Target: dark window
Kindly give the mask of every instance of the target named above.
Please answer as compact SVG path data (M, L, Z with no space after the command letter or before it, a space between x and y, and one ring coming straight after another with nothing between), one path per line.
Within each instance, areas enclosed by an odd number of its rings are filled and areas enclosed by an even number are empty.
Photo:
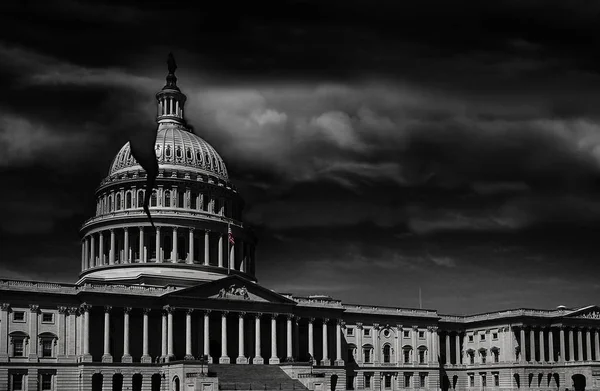
M475 383L474 385L474 374L470 374L468 375L469 377L469 387L474 387Z
M346 379L346 389L349 390L353 390L354 388L354 377L352 376L347 376Z
M157 194L155 190L152 193L150 202L150 206L154 206L153 207L157 206Z
M364 335L366 336L370 336L371 334L371 330L369 328L365 328L367 329L364 329Z
M426 376L428 375L424 374L420 374L420 387L422 388L426 387Z
M349 363L353 363L355 362L354 355L354 349L352 348L348 348L347 351L348 354L347 355Z
M405 374L404 377L404 387L409 388L411 385L411 375L409 374Z
M179 191L178 194L178 203L177 207L184 208L185 206L185 192L181 191Z
M130 192L129 191L126 195L126 208L129 209L132 207L132 193Z
M387 389L391 388L391 375L385 375L384 380L384 387Z
M13 313L13 320L16 321L25 321L25 313L22 311L17 311Z
M493 353L494 362L497 363L499 362L499 351L497 350L495 350L491 353Z
M364 377L365 381L365 387L366 389L370 389L371 387L371 375L366 375L366 373Z
M418 333L419 338L424 338L425 336L424 331L419 331L419 335Z
M143 207L144 198L144 194L143 190L139 190L137 193L137 207L139 208Z
M469 353L470 364L474 364L474 353Z
M52 357L52 345L53 341L48 339L44 339L46 340L42 340L42 357Z
M116 198L115 205L115 210L120 210L121 208L121 198L120 194L117 194L115 200Z
M485 334L481 334L480 336L480 340L483 341L485 341Z
M191 193L190 198L191 209L197 210L197 200L198 194L194 193Z
M425 352L424 350L420 350L419 353L419 363L424 364L425 362Z
M404 350L404 363L409 363L410 361L410 350L406 349L408 350Z
M483 374L481 376L481 381L482 387L486 387L486 380L487 382L486 376L487 375Z
M371 354L371 349L369 348L365 348L364 351L364 361L365 363L369 363L371 361L370 352Z
M471 342L473 342L474 338L473 335L469 335L468 337L468 341Z
M18 338L20 339L14 339L13 342L13 356L16 357L23 357L24 355L24 342L22 338Z
M23 390L23 374L13 374L12 377L12 390L19 391L19 390Z
M390 356L391 350L390 345L385 345L383 349L383 355L384 363L390 363Z
M50 374L42 374L41 379L41 390L43 391L48 390L52 390L52 375Z
M354 329L352 328L348 328L347 331L347 335L349 336L353 336L354 334Z
M165 190L164 207L170 207L171 205L171 193L169 190Z
M42 322L53 322L53 313L43 313L42 316Z
M408 330L406 330L402 333L404 333L404 337L407 338L409 338L410 335L410 331Z
M494 376L494 385L495 387L499 387L499 374L495 373L497 374L492 375Z
M492 336L493 339L496 340L498 339L498 333L493 333Z

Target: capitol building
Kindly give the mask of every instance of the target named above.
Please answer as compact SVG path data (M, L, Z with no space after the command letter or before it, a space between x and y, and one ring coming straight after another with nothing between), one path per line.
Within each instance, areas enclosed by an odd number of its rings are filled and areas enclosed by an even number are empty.
M79 280L70 284L0 279L0 390L187 391L248 390L307 390L326 391L359 390L502 390L563 391L600 390L600 308L595 306L547 309L516 309L462 316L446 315L445 311L349 304L328 296L298 296L278 293L259 284L255 275L257 238L243 220L244 204L218 151L188 127L185 120L186 97L179 88L173 70L169 71L165 87L156 94L158 127L155 149L159 170L154 189L146 188L146 172L132 156L129 143L120 148L95 193L96 213L81 226L81 258ZM145 192L150 192L152 223L142 209Z

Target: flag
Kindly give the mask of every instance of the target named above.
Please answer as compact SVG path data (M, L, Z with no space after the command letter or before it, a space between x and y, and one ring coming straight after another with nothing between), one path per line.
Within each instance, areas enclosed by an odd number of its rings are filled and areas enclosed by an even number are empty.
M234 245L235 243L234 237L232 233L232 231L229 225L228 226L228 240L231 245Z

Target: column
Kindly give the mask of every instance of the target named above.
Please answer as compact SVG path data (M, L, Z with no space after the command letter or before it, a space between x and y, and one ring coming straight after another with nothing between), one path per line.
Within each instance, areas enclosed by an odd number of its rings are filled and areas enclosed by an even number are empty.
M101 230L99 233L99 260L97 265L103 265L105 264L104 253L104 242L103 233Z
M83 312L83 358L82 358L84 362L92 362L92 357L90 354L89 344L90 340L90 312L91 306L85 303L83 303L80 308Z
M293 315L289 314L287 315L286 326L286 361L289 362L293 362L292 343L292 321Z
M445 341L446 345L445 349L446 353L446 358L445 362L446 364L450 364L452 363L451 356L450 336L450 332L448 330L446 333Z
M221 356L219 359L219 364L230 364L230 359L227 353L227 319L228 311L222 311L221 328Z
M460 332L457 332L455 336L455 342L456 344L455 349L456 351L455 364L461 364L460 360L461 356L460 337Z
M95 254L95 236L94 234L90 234L90 267L98 266L97 265Z
M132 357L130 354L130 332L129 317L132 307L124 307L124 340L122 362L125 363L132 363Z
M569 328L568 334L569 340L569 361L575 361L574 341L573 328Z
M565 352L566 351L565 346L565 335L564 326L560 325L559 327L560 353L559 361L561 362L565 362L566 361Z
M173 322L173 314L174 308L167 305L166 307L167 315L167 333L168 331L167 340L167 356L168 360L174 359L174 345L173 340L174 336L173 331L174 333Z
M81 336L78 341L76 337L78 331L76 328L78 308L76 307L69 307L67 310L68 314L66 327L67 325L66 335L70 337L65 340L66 345L66 355L69 357L75 357L77 354L77 345L81 345ZM80 325L79 333L83 329ZM81 346L78 347L81 349Z
M219 233L218 242L218 265L219 267L223 267L223 235Z
M336 323L336 356L335 365L338 366L343 366L344 362L342 358L341 336L342 330L341 331L342 324L342 320L338 319Z
M261 356L261 318L262 314L258 312L255 316L255 356L252 361L253 364L264 364L264 360Z
M141 363L151 363L152 361L151 357L149 354L149 316L150 308L144 308L143 311L143 354L141 358Z
M440 352L439 353L438 332L438 327L436 326L432 326L431 328L432 350L432 356L430 356L430 362L435 363L437 363Z
M315 318L309 318L308 321L308 351L310 358L314 362L315 358L314 357L314 342L313 325Z
M58 348L57 355L59 359L62 357L66 356L66 350L67 328L67 318L68 308L63 306L58 306L58 316L57 320L58 332Z
M171 262L176 263L178 262L178 254L177 231L177 227L173 227L172 241L173 245L171 260Z
M158 226L156 226L156 238L155 245L156 259L156 263L161 262L161 242L160 227Z
M194 262L194 228L190 228L189 231L189 251L187 263L189 264L193 264Z
M325 366L329 366L331 364L329 359L328 356L328 345L327 324L329 320L329 319L325 318L323 320L322 336L323 344L323 355L321 363L321 365Z
M114 229L110 229L110 248L109 261L109 265L113 265L115 262L115 255L116 251L115 244L115 234Z
M86 243L84 238L81 242L82 247L81 252L81 269L82 271L87 270L88 266L86 263L86 258L85 243Z
M554 348L553 335L553 331L551 327L548 330L548 342L549 356L548 360L552 363L555 361Z
M104 309L104 352L102 358L102 362L112 362L112 356L110 352L110 312L112 308L111 306L105 306Z
M544 332L544 328L542 326L539 330L539 340L540 362L544 363L545 361L546 363L545 350Z
M592 353L591 334L591 330L588 328L586 331L586 358L585 356L586 361L592 361Z
M535 344L536 346L535 339L535 328L531 327L529 331L530 341L530 362L535 362L536 360L536 349Z
M129 238L128 229L126 226L124 229L124 254L123 261L120 263L130 263L129 252Z
M373 358L375 365L379 364L380 360L380 356L379 353L380 349L379 324L375 323L374 322L372 331L373 333L373 337L374 344L373 342L374 347Z
M212 363L212 358L210 355L210 351L209 328L209 316L211 311L209 310L205 310L204 313L204 327L203 334L204 332L203 339L203 352L206 357L208 363Z
M145 244L144 231L144 227L142 226L140 227L139 228L139 255L139 262L144 263L148 262L147 261L147 260L145 252Z
M279 364L280 362L279 358L277 354L277 338L276 321L278 314L272 314L271 317L271 357L269 360L269 364Z
M192 360L195 358L192 354L192 318L193 308L192 310L191 308L186 310L186 350L184 359L187 360Z
M29 359L32 360L37 361L38 353L38 319L39 305L35 305L31 304L33 305L29 305L31 319L29 319L30 338L30 342Z
M235 244L231 244L233 245L229 246L229 241L227 241L228 245L228 248L231 247L229 253L229 269L234 270L235 270Z
M87 269L91 267L90 264L89 249L90 245L89 237L86 237L84 240L84 245L85 249L84 254L84 259L85 269Z
M412 336L412 346L413 362L415 365L418 364L418 353L417 349L418 345L417 344L418 330L418 326L412 326L412 332L411 330Z
M582 329L580 328L577 329L578 350L578 357L577 361L581 361L580 362L584 361L583 350L583 342Z
M595 335L595 339L594 337L595 343L595 355L594 360L596 361L600 361L600 339L599 341L600 334L598 329L595 329L594 333Z
M526 362L526 355L525 334L525 328L523 325L520 329L520 336L519 347L520 353L519 358L519 362L523 363Z
M293 337L294 342L293 345L293 356L296 360L300 357L299 348L300 334L299 326L299 322L301 318L297 316L294 316L293 321L294 336Z
M167 313L165 308L163 307L162 317L161 324L162 322L161 344L161 359L164 360L167 358L167 325L168 327L167 318Z
M356 326L356 332L357 348L356 361L358 364L362 364L364 360L363 355L363 347L362 349L363 342L362 337L363 339L363 323L357 321ZM399 331L399 333L402 333L402 325L398 325Z
M204 264L205 266L209 266L209 258L210 252L209 243L210 245L209 236L209 232L211 231L205 230L204 235Z
M246 314L245 312L240 312L238 315L238 356L236 360L236 364L248 364L248 360L245 355L244 348L244 318Z

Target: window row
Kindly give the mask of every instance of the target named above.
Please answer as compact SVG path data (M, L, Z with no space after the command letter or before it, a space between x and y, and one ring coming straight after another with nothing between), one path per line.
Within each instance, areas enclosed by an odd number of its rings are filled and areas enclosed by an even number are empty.
M402 386L405 388L410 388L414 387L423 388L428 388L428 373L419 373L417 378L418 380L418 384L413 384L415 375L412 373L403 373L403 382ZM381 385L383 389L392 389L392 382L396 375L389 373L383 373L382 376L382 383ZM364 389L374 389L374 382L373 380L374 374L364 373ZM354 389L354 377L350 375L347 381L347 389Z
M390 363L395 361L395 354L394 349L391 345L386 343L382 347L380 354L383 363ZM364 345L362 348L362 361L365 363L374 363L374 348L370 345ZM403 364L404 363L413 363L415 358L413 356L414 352L411 346L403 346L401 354ZM427 348L424 346L420 346L417 350L417 362L424 365L427 361ZM348 357L350 362L356 362L357 350L356 346L352 345L348 345Z
M479 374L480 382L480 387L484 387L488 386L488 378L486 373L481 373ZM492 375L493 382L492 386L495 387L499 387L500 383L499 378L499 373L495 372ZM471 387L475 387L475 374L473 373L469 373L468 376L468 386Z
M475 364L475 358L477 355L479 359L479 363L483 364L487 363L488 350L482 348L476 351L471 349L467 350L466 354L467 354L469 360L469 364ZM494 346L490 351L492 358L492 362L497 363L499 362L499 357L500 349Z
M26 381L28 374L27 370L15 370L10 372L9 373L9 390L14 391L21 391L26 389ZM55 373L52 371L46 371L38 374L38 390L45 391L49 391L56 390L55 384Z
M363 330L363 337L372 337L372 328L366 326ZM355 327L347 327L347 336L355 336ZM384 337L390 337L393 333L388 329L384 329L382 333ZM403 338L411 338L411 330L403 330ZM420 330L418 332L418 339L426 339L425 332L426 331Z
M477 334L479 335L479 340L482 341L486 341L486 333ZM468 342L474 342L475 338L475 334L472 334L468 335ZM493 332L492 335L492 340L498 340L498 332Z
M20 323L25 322L27 321L26 316L26 311L13 311L12 314L12 321L15 322ZM41 317L41 322L50 324L54 323L54 313L48 312L42 312Z
M10 349L9 347L10 357L27 357L31 351L31 343L35 343L35 341L31 342L28 334L20 331L16 331L9 334L9 339ZM54 358L56 355L55 348L58 337L55 334L48 332L39 334L39 349L38 356L45 358ZM34 348L38 346L34 344Z

